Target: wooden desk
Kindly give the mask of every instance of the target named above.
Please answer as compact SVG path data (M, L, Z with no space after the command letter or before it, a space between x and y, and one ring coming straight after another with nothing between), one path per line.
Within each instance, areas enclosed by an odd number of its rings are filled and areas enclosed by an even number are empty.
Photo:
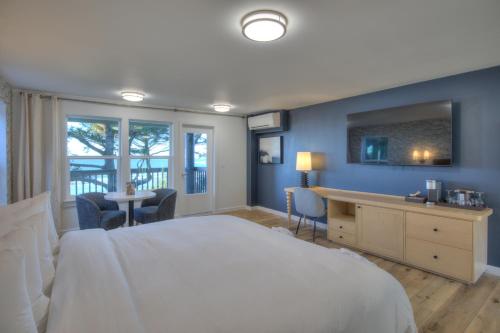
M405 201L403 196L388 195L335 189L322 187L309 188L327 200L327 238L332 241L370 253L470 283L475 282L486 269L488 228L488 218L494 211L488 208L480 211L469 210L439 206L428 206L424 204L410 203ZM291 227L292 197L295 187L284 188L287 202L288 226Z

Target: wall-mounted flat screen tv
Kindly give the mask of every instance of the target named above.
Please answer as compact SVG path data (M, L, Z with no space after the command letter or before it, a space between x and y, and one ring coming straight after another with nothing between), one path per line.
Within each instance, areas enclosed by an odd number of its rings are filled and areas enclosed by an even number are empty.
M452 162L452 101L438 101L434 102L349 114L347 118L347 133L348 137L347 158L348 163L387 165L447 166L451 166Z

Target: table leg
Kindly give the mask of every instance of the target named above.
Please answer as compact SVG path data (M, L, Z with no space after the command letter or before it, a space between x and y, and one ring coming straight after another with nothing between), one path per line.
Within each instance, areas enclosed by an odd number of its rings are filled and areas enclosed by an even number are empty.
M291 192L290 192L286 192L286 201L287 207L288 223L288 227L290 230L291 224L292 206L291 202L292 194Z
M128 211L129 226L133 226L134 224L134 201L129 201L129 209L128 207L129 213Z

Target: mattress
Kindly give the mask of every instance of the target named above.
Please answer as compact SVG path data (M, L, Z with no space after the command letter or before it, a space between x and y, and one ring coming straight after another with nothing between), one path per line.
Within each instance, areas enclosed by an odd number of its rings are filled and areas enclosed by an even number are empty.
M297 239L246 220L230 216L212 216L184 218L109 231L95 229L69 232L62 237L49 314L47 333L164 332L219 332L271 332L276 333L307 332L311 333L328 332L412 333L416 331L411 305L403 288L392 276L374 265L336 251Z

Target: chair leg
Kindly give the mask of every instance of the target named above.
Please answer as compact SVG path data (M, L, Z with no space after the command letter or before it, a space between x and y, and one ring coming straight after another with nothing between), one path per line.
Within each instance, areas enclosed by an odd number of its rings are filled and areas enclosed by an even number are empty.
M313 242L315 242L315 238L316 226L316 220L314 220L313 233Z
M303 216L300 216L298 224L296 230L296 236L298 233L301 221Z

